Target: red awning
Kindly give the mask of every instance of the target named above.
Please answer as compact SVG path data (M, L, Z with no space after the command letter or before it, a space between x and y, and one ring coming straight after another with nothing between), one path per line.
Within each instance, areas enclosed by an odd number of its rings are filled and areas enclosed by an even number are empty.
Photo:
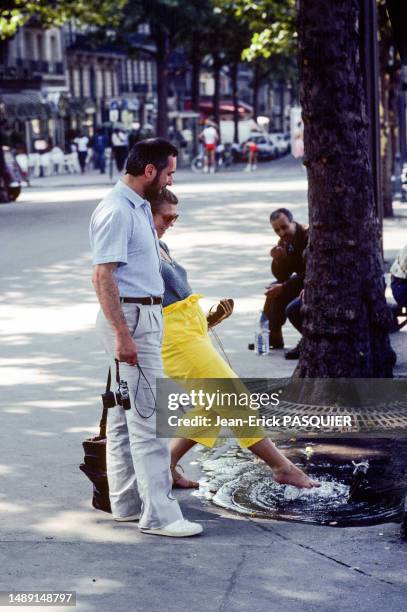
M213 102L210 98L205 100L201 100L199 106L200 112L206 115L210 115L213 114ZM234 110L234 106L231 100L221 100L220 105L220 114L233 114ZM238 107L239 116L243 117L253 112L253 108L251 105L239 100ZM191 109L191 104L188 99L185 104L186 109Z

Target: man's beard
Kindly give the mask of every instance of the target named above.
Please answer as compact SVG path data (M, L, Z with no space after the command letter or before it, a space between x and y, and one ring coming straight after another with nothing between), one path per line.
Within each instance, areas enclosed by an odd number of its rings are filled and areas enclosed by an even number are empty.
M163 188L160 184L159 179L159 175L157 175L153 181L149 186L145 188L144 193L145 197L148 201L153 200L158 197L163 189Z

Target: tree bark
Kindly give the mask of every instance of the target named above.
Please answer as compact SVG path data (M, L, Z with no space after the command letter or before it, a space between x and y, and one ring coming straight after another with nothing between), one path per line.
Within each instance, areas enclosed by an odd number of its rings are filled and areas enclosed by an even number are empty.
M9 202L8 190L7 186L8 186L9 175L7 169L4 156L3 149L3 137L2 124L3 122L0 116L0 203Z
M253 114L253 118L257 123L258 111L258 98L260 83L259 72L259 68L256 62L253 73L252 90L252 98Z
M233 62L231 69L232 91L233 112L234 130L234 135L233 139L234 143L239 143L239 112L238 89L238 62Z
M382 186L383 214L385 218L393 217L393 206L392 201L393 197L391 180L393 163L393 155L391 134L390 121L389 94L390 84L390 80L389 76L386 72L382 72L380 81L381 99L381 168Z
M389 21L385 4L378 4L378 22L380 34L379 49L379 55L380 77L379 82L381 106L380 110L381 162L381 179L382 185L383 217L388 218L393 216L393 199L391 178L393 169L394 155L390 114L391 114L390 103L392 81L391 76L392 68L391 63L391 54L392 40Z
M191 107L193 111L199 113L200 93L200 76L202 61L201 57L200 42L198 33L196 33L193 38L192 46L191 61L192 70L191 87Z
M214 83L213 106L213 117L215 122L219 127L220 123L220 74L222 66L222 60L216 52L213 56L213 73Z
M280 125L279 127L280 131L284 132L285 131L284 126L284 121L285 99L285 94L286 84L284 79L281 79L279 84L280 100Z
M157 124L156 128L157 136L164 138L168 138L168 69L169 47L168 35L162 30L157 28L153 34L156 46L157 89Z
M304 339L296 375L302 378L351 378L392 377L395 355L391 348L388 333L391 317L384 295L385 286L383 276L378 224L376 219L371 168L368 151L367 119L359 57L359 0L348 0L328 3L324 0L301 0L298 14L300 86L300 98L303 111L305 152L304 163L307 169L309 186L308 191L310 223L310 240L307 261L303 331Z

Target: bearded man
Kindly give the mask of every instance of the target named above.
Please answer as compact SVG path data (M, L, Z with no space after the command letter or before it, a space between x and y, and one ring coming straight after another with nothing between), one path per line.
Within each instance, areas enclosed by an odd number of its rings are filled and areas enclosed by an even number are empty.
M191 536L202 532L202 526L185 520L177 501L171 496L172 482L168 441L156 437L156 378L163 377L161 346L163 329L162 308L163 285L158 241L148 198L156 198L163 188L172 185L177 159L177 149L165 139L156 138L138 142L130 151L126 164L125 174L94 211L90 225L90 237L94 265L93 282L101 308L97 319L97 328L109 358L113 380L119 363L119 378L127 383L130 406L118 405L108 411L107 434L107 473L113 518L118 521L139 521L139 529L144 533L175 537Z

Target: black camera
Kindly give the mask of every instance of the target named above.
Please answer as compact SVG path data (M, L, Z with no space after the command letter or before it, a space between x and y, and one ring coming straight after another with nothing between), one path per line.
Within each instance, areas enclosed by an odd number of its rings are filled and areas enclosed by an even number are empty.
M108 391L102 394L102 398L103 406L106 409L113 408L118 405L120 405L126 410L132 409L131 408L130 398L128 386L126 381L121 380L118 384L118 388L116 394L112 391Z
M116 395L118 403L122 406L124 410L128 410L131 409L130 397L127 382L123 380L120 380L117 394Z

